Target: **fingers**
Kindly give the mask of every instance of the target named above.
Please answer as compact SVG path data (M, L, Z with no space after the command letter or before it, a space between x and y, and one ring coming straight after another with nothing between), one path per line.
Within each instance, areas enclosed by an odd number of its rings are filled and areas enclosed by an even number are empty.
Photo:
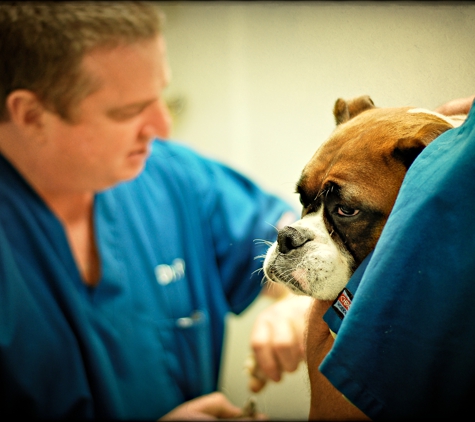
M248 387L252 392L256 393L262 390L262 388L266 385L267 381L267 377L260 369L256 362L254 354L252 354L245 360L245 368L249 376Z
M240 408L232 404L222 392L215 392L205 396L199 397L193 401L200 402L200 411L206 415L212 415L215 419L251 420L268 420L268 416L263 413L257 412L256 407L256 402L254 398L251 398Z
M278 359L278 355L275 351L274 336L274 331L271 324L266 320L263 317L262 320L254 326L251 336L251 345L254 356L256 369L254 372L255 375L261 374L265 376L256 376L259 378L268 378L276 382L280 381L282 370L281 365Z
M215 416L219 419L230 418L234 418L239 417L242 413L242 409L232 404L222 393L218 392L214 392L207 396L210 401L208 414L209 413Z
M173 410L161 418L160 420L203 420L226 419L232 419L240 417L242 414L242 409L234 405L220 392L214 392L197 398L184 403Z
M273 332L273 351L277 365L282 372L294 372L304 357L303 329L301 333L296 327L294 323L288 323L279 328L279 330L275 331L275 327L270 327L269 330Z
M253 392L257 393L263 389L267 383L267 380L262 378L252 376L249 378L248 385L248 389Z
M251 335L251 347L254 354L255 368L250 372L252 376L250 381L251 391L259 391L265 384L267 378L277 382L282 378L283 372L294 372L305 357L304 333L306 325L306 315L313 298L292 295L275 303L261 313L256 320Z
M280 381L283 372L292 372L296 370L300 362L303 358L303 338L291 321L283 321L279 325L267 320L265 325L261 325L261 329L266 330L266 335L261 334L260 339L253 344L253 348L258 365L267 376L275 381Z

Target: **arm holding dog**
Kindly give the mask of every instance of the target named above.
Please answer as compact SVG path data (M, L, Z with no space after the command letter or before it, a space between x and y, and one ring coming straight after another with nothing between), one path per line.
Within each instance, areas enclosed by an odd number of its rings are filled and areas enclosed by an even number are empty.
M311 400L309 416L309 420L370 420L365 414L344 397L342 393L336 389L320 371L319 366L334 344L334 339L330 331L328 326L322 318L331 305L333 301L325 301L315 300L312 306L309 318L313 323L308 325L307 340L307 358L309 375L311 390Z
M475 94L470 96L461 98L454 99L448 102L443 104L435 109L435 111L442 114L447 116L460 115L466 115L469 111L475 98Z

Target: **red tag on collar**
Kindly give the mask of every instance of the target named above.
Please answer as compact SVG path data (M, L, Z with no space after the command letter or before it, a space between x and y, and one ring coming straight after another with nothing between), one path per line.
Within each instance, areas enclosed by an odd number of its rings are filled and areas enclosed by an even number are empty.
M352 303L353 295L347 288L344 288L337 297L333 303L332 307L340 318L343 319L346 315Z

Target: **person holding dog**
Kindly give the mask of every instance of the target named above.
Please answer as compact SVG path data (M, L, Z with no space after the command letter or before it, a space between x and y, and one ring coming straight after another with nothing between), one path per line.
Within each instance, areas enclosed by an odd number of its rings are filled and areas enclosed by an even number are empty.
M442 134L427 146L409 168L392 211L374 250L357 269L346 287L354 295L349 310L343 319L335 318L334 309L316 300L309 318L320 323L309 326L308 338L314 340L307 356L308 365L319 365L319 371L313 381L310 420L418 420L459 419L472 412L472 398L475 393L475 311L471 303L475 273L475 219L471 213L474 203L473 176L475 172L475 108L473 95L451 101L437 108L437 112L447 115L469 114L463 124Z
M243 417L241 411L216 390L226 313L243 311L258 295L262 287L258 256L264 254L265 242L275 239L277 227L294 209L231 168L202 156L183 145L165 141L170 131L170 118L162 94L170 78L160 12L149 2L19 2L0 4L0 375L0 413L3 417L53 419L203 419ZM258 368L265 378L278 381L284 371L294 371L304 355L303 318L309 300L285 294L257 320L252 342Z

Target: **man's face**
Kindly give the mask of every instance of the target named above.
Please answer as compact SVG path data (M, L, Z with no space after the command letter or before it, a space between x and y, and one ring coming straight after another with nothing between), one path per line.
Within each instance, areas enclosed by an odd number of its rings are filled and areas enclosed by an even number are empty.
M154 39L106 50L102 49L93 51L84 58L83 67L99 84L99 88L83 100L74 112L74 123L68 123L55 114L48 112L46 118L46 145L49 159L54 162L53 172L64 180L62 188L83 191L104 189L116 183L136 177L142 170L149 152L150 142L154 136L165 138L169 135L171 120L162 96L162 92L169 82L169 72L164 39L160 36Z

